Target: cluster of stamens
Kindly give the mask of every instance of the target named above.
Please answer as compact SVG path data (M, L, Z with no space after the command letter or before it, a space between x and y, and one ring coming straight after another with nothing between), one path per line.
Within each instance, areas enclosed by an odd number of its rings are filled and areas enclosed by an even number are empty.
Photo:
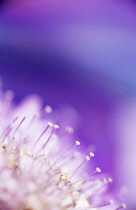
M19 210L62 210L66 209L70 210L75 209L83 210L108 209L113 209L118 210L126 207L125 203L116 208L113 200L109 199L108 192L106 195L105 188L113 180L108 177L97 177L95 173L100 173L101 169L97 167L90 172L84 173L87 163L94 157L94 153L90 152L90 154L84 157L84 156L77 147L80 145L80 141L76 141L72 144L68 141L70 133L73 133L73 129L69 125L65 130L64 135L57 134L58 125L46 121L46 116L41 118L40 113L36 113L29 118L25 117L13 116L11 108L8 107L8 116L6 109L5 113L1 111L0 116L1 116L0 143L0 169L1 173L0 198L0 209ZM45 114L50 114L53 109L49 106L45 106ZM46 128L42 128L44 124Z

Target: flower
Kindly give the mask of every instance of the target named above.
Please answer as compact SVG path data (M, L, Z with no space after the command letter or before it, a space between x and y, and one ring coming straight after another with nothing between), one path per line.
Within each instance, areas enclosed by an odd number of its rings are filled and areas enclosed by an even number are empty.
M76 148L81 144L77 140L73 143L69 142L67 137L68 133L72 133L73 131L72 127L67 127L62 135L56 130L60 128L58 125L47 121L47 114L51 114L52 110L51 106L46 106L44 110L40 111L38 99L33 98L29 98L21 105L14 107L12 101L13 93L9 91L4 94L1 92L0 105L1 103L0 116L1 121L0 128L0 190L0 209L5 210L63 210L82 209L80 210L95 209L102 207L105 209L114 209L113 200L109 200L110 195L106 191L106 187L108 183L112 182L112 178L104 178L101 176L95 176L94 173L99 173L102 171L98 167L92 172L88 174L84 173L86 163L95 155L91 151L89 155L85 156ZM116 209L126 208L126 204L122 204L122 205ZM40 112L34 112L37 108ZM24 114L30 115L27 118ZM17 115L19 111L21 115Z

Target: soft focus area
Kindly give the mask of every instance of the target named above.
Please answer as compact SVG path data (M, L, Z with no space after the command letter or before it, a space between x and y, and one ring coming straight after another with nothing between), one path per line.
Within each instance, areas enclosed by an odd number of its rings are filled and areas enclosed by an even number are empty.
M40 95L44 105L49 104L55 110L60 110L60 121L65 125L67 124L73 126L75 130L75 137L80 140L84 147L85 152L89 150L95 153L95 164L101 168L103 172L108 174L113 177L114 182L111 190L115 191L119 189L122 201L127 203L127 210L136 210L136 182L135 184L136 170L135 162L136 160L136 2L132 0L116 1L118 0L69 0L65 1L61 0L11 0L3 1L0 2L0 75L2 79L4 90L10 89L15 92L15 103L19 102L26 96L32 94Z

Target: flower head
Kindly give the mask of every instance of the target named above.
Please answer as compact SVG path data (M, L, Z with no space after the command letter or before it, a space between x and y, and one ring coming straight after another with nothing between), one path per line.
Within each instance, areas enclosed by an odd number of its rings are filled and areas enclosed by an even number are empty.
M91 153L85 156L78 148L80 144L79 140L68 142L67 134L73 132L73 128L68 126L63 134L58 133L59 125L47 121L47 114L51 114L52 109L49 105L45 107L44 111L40 111L39 105L36 99L27 99L25 103L17 107L13 107L12 100L13 92L8 92L5 94L1 94L0 104L1 102L0 117L1 122L0 127L0 209L5 210L66 210L79 209L77 210L97 209L101 208L108 209L114 209L113 201L109 199L110 195L106 191L106 187L108 183L112 182L112 178L104 178L101 176L94 175L101 172L101 169L97 167L95 170L88 173L85 173L86 164L94 157L94 153L90 152ZM118 209L125 208L125 204L122 204ZM17 115L19 111L21 115ZM29 115L28 118L25 114Z

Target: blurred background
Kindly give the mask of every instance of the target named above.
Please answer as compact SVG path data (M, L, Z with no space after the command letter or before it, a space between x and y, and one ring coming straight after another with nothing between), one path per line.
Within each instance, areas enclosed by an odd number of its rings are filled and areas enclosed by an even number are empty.
M64 121L71 122L71 125L75 127L75 135L80 139L85 148L91 145L96 153L95 159L97 166L101 167L103 172L112 176L114 180L113 190L120 189L120 193L128 205L128 210L136 210L136 185L135 181L136 173L136 75L136 2L133 0L118 1L114 0L73 0L64 1L62 0L10 0L0 2L0 72L4 85L4 89L12 89L15 93L15 99L16 103L20 102L23 98L29 94L38 94L43 100L45 104L49 104L55 109L60 110L60 118Z

